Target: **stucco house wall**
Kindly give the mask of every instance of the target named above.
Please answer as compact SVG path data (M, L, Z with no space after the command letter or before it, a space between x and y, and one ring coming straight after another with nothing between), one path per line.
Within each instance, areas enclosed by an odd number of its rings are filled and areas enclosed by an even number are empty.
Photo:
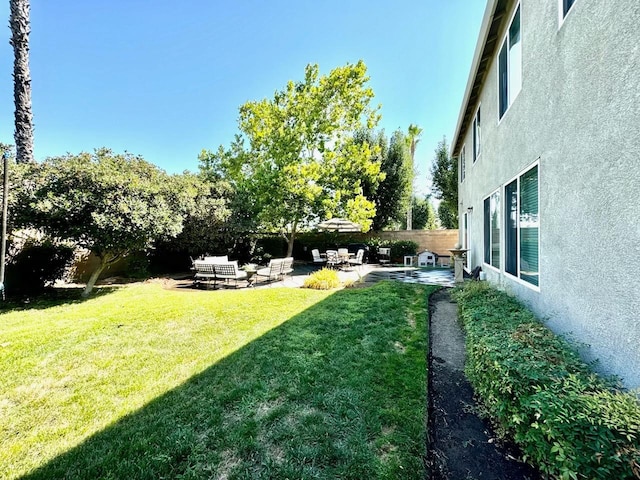
M577 0L563 22L559 17L559 0L531 0L511 1L489 0L478 47L488 41L488 22L497 22L494 12L503 9L507 12L500 20L499 34L486 71L478 77L475 59L451 150L456 158L466 144L466 177L459 185L461 233L465 211L469 219L470 268L481 265L489 280L523 299L556 332L565 333L583 344L582 351L587 360L598 359L601 372L619 374L628 387L640 386L640 0L605 2L598 0ZM504 185L537 161L539 170L539 290L504 274L504 266L497 270L483 263L483 199L498 189L504 199ZM522 64L522 89L499 122L498 118L498 52L516 6L521 5ZM481 103L481 152L475 164L472 159L472 122L463 119L469 107L474 110ZM479 90L475 97L469 94L474 83ZM503 258L505 248L503 228L501 247ZM477 48L476 58L483 53Z

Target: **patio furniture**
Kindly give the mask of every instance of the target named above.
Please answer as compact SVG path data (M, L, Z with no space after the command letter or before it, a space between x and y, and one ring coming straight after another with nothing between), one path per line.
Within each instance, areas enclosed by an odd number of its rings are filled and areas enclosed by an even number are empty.
M327 263L327 259L322 257L318 249L313 249L312 251L313 263L317 265L324 265Z
M348 250L348 248L338 248L338 256L339 264L344 265L348 264L351 255L350 254Z
M379 263L384 266L384 265L388 265L390 264L390 260L391 248L387 247L379 247L378 250Z
M221 256L206 256L202 259L206 262L213 263L227 263L229 262L228 257L227 255L223 255Z
M259 267L255 264L247 264L240 268L247 274L247 285L248 287L252 287L255 281L254 277L257 272L258 268Z
M285 257L282 263L281 276L284 280L285 277L293 272L293 266L294 258L292 257Z
M236 288L239 280L248 280L248 275L246 271L239 270L238 267L237 261L232 261L227 263L219 263L213 264L214 269L215 273L215 281L220 280L224 280L227 284L230 280L234 280Z
M193 260L193 267L195 271L194 280L194 284L198 284L200 280L201 281L206 281L208 285L212 279L214 282L214 289L216 285L216 276L214 267L213 263L202 261L204 260Z
M279 280L282 274L283 268L283 264L285 259L271 259L268 266L257 270L256 276L262 277L266 277L266 281Z
M334 268L339 264L339 260L338 253L336 250L328 250L326 251L327 261L327 266L330 268Z
M364 249L359 249L355 257L356 258L352 258L348 259L348 264L350 265L354 265L360 267L363 263L364 251L365 253Z

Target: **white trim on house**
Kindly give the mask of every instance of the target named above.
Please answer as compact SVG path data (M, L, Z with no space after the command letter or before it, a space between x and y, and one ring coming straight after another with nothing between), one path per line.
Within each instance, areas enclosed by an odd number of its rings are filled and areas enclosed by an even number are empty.
M542 257L541 252L542 248L540 240L541 225L540 198L540 171L540 159L538 159L519 172L518 174L504 182L501 188L502 198L503 222L503 226L501 234L501 248L503 245L501 262L501 273L507 278L527 287L536 292L540 292L542 275L540 258ZM534 285L520 278L519 274L520 244L520 227L518 218L518 239L516 247L516 255L518 259L518 277L506 271L507 255L506 236L507 232L506 217L506 204L507 200L506 187L515 180L517 181L517 198L516 211L519 216L520 209L520 179L525 173L538 166L538 180L537 184L538 194L538 237L537 241L538 249L538 286Z
M564 23L566 18L568 17L570 13L574 8L575 4L580 0L574 0L574 2L569 8L566 13L565 15L564 10L564 0L558 0L558 30L560 30Z
M498 273L503 272L504 260L504 231L503 227L504 221L504 215L503 200L504 196L503 192L504 186L500 186L482 199L482 266L485 267L485 266ZM494 266L490 263L486 263L484 254L486 246L485 243L485 220L484 216L485 212L484 207L484 202L488 199L490 203L490 210L491 208L491 198L494 194L498 194L500 203L498 217L500 224L499 253L500 258L499 261L500 268ZM490 262L492 257L491 244L491 235L490 238L489 250L490 254ZM491 220L489 229L491 229Z
M458 182L463 183L466 177L466 144L463 144L461 150L460 149L459 162L459 174L460 178Z
M507 114L522 90L523 76L522 71L523 65L523 45L523 17L522 13L521 2L518 2L515 6L507 24L497 51L495 59L497 73L496 78L497 98L498 126ZM515 17L518 12L520 16L520 83L518 91L512 99L509 86L511 84L510 73L511 56L509 52L509 47L507 44L507 63L506 67L507 75L507 106L504 112L500 114L501 91L500 86L500 54L509 39L509 33Z
M483 105L479 102L475 113L473 118L472 125L472 135L473 153L472 166L475 165L480 156L482 151L481 126L481 106Z

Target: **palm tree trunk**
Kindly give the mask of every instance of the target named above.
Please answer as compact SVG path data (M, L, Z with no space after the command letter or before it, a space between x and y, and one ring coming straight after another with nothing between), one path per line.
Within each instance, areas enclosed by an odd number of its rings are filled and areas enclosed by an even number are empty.
M34 162L33 151L33 118L31 106L31 82L29 64L30 5L29 0L10 0L10 27L12 34L10 42L14 50L14 86L15 122L16 162Z

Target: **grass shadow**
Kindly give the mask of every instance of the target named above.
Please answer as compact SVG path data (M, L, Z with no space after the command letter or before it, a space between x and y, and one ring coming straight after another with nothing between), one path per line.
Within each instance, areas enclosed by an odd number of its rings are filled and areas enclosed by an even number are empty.
M87 298L81 296L84 289L80 287L50 288L41 293L32 295L24 295L8 296L6 300L0 303L0 313L7 313L12 311L35 310L40 310L63 305L79 304L114 292L120 288L119 286L101 286L95 288Z
M395 282L382 282L369 288L339 291L238 350L173 390L161 396L23 478L29 480L60 478L71 479L104 478L150 479L167 478L271 479L275 478L422 479L425 438L427 319L427 300L432 288Z

